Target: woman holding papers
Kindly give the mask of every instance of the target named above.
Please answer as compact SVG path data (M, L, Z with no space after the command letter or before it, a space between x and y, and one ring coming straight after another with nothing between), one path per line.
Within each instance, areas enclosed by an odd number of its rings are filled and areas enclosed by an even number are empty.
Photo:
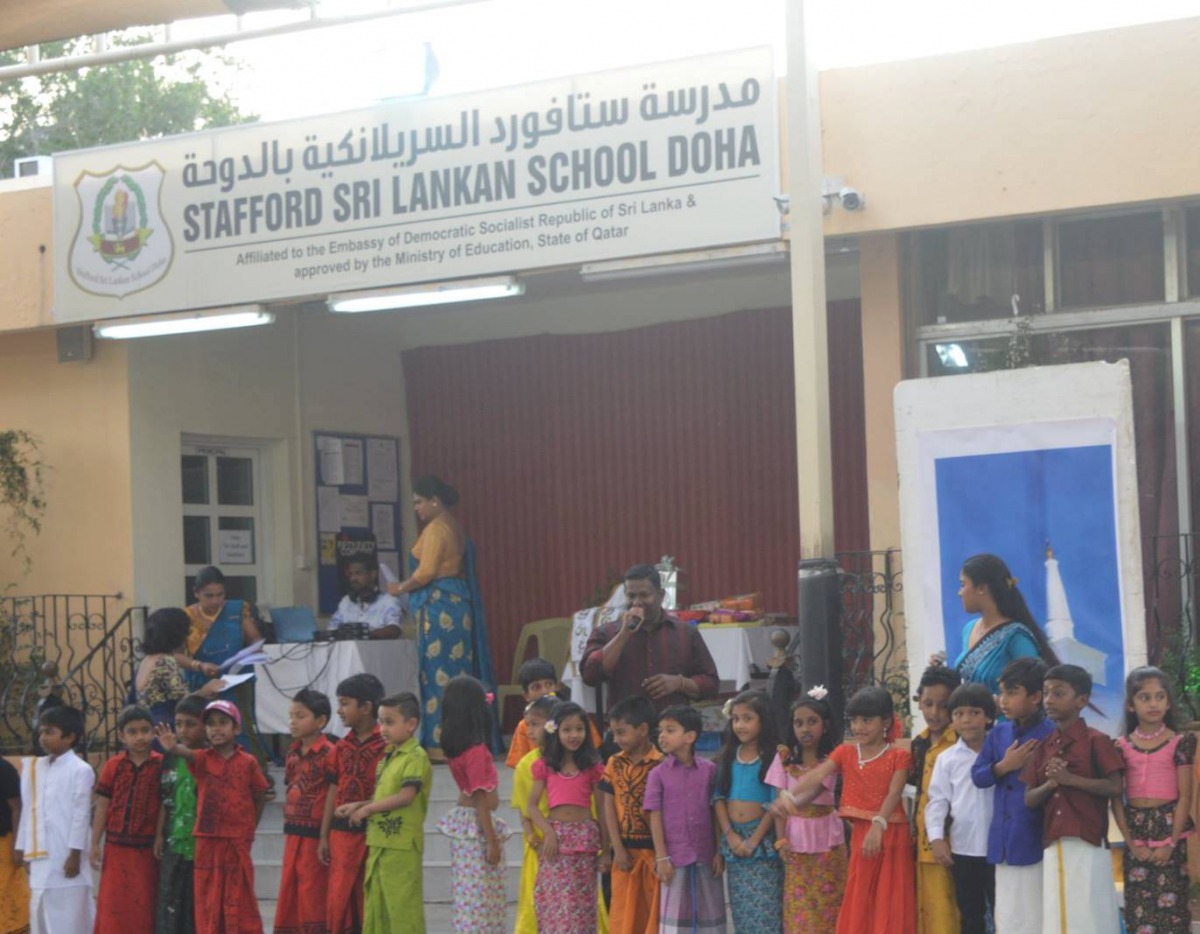
M201 569L196 576L193 591L197 601L186 609L190 624L184 655L177 657L185 668L191 690L197 691L212 678L219 677L225 664L245 648L261 641L262 637L256 622L252 605L246 601L226 599L225 577L217 567L209 566ZM244 718L239 743L254 753L260 764L265 764L269 757L260 737L252 750L248 741L249 735L258 736L254 718L254 691L252 682L238 683L225 697L236 703Z
M410 594L410 611L417 622L422 700L421 741L435 761L441 760L441 699L444 686L453 677L464 674L474 676L493 692L495 687L485 620L474 570L474 546L449 510L458 502L457 490L433 476L424 476L414 483L413 507L423 528L411 554L409 578L399 583L389 583L388 592L394 596Z
M193 690L197 690L210 679L218 676L220 666L228 659L246 646L262 639L250 603L239 600L226 600L225 576L218 568L210 566L202 569L196 576L193 593L198 601L186 609L190 622L185 652L177 657L188 672L189 682Z

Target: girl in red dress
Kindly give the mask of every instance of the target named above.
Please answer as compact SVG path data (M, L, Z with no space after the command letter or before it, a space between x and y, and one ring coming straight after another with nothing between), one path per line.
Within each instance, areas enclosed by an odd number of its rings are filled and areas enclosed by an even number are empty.
M837 934L912 934L916 924L914 847L908 823L900 802L911 760L909 752L893 745L898 731L891 695L881 686L863 688L853 696L845 708L854 742L837 746L829 756L803 778L795 793L800 795L817 790L826 777L841 771L844 780L840 816L851 823L850 863L842 906L838 916Z

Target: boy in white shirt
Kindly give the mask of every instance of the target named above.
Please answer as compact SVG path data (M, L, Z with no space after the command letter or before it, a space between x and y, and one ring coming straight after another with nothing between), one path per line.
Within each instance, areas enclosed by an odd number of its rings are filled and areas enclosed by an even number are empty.
M951 723L959 738L955 745L941 753L934 765L925 812L925 822L935 861L951 870L955 882L956 898L960 912L962 934L985 934L994 904L994 867L987 862L988 839L993 807L993 788L978 788L972 780L971 770L996 715L995 700L983 684L969 683L954 689L948 701ZM950 840L946 839L948 821Z
M44 709L38 721L39 739L46 756L21 759L22 812L13 856L28 865L31 894L30 934L79 934L92 931L94 920L91 865L84 855L90 848L91 799L95 776L93 768L73 752L84 731L82 713L73 707L60 706Z

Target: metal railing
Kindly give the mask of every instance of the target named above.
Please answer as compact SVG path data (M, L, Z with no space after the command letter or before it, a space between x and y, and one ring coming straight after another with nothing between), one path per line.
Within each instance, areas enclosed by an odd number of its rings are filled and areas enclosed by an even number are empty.
M116 720L126 698L145 615L144 607L126 608L114 619L121 595L54 594L0 597L0 753L27 754L34 749L34 725L41 704L63 703L79 708L84 715L85 729L82 747L87 752L108 755L120 748Z

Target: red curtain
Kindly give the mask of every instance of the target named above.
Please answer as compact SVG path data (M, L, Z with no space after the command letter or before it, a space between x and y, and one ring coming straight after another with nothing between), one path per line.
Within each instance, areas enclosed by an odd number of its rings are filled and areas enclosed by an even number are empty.
M419 348L403 354L414 476L434 473L460 490L459 519L477 544L480 578L499 679L507 682L519 631L527 621L569 614L592 603L605 582L632 564L672 555L684 570L682 602L694 602L747 591L763 591L769 610L794 613L799 547L791 325L789 309L769 309L611 333L574 336L544 335L481 343ZM830 306L830 333L839 549L866 547L866 493L862 401L861 325L857 301Z

